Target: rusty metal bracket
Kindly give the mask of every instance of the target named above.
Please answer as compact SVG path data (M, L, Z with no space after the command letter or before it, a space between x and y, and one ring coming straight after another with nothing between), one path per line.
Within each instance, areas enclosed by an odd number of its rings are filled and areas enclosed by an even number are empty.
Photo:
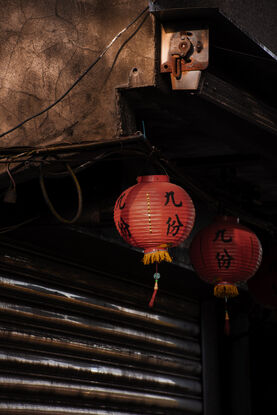
M172 55L172 73L173 75L176 79L180 79L182 74L181 61L181 57L178 55Z
M162 73L167 72L173 73L177 79L180 75L180 72L202 70L207 68L209 60L209 30L207 29L186 30L176 31L166 31L162 25L161 38L161 65L160 70Z

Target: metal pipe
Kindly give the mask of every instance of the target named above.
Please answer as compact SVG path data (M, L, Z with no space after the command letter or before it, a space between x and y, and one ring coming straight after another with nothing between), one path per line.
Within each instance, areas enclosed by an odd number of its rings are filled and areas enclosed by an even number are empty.
M202 392L201 384L200 380L190 379L178 376L174 376L166 374L150 372L146 370L138 370L127 366L110 364L98 362L86 362L79 359L75 360L63 358L59 358L45 354L24 353L12 352L9 351L5 352L0 352L0 362L2 372L7 366L9 369L9 375L14 374L27 373L42 373L55 379L81 379L84 381L89 380L101 385L101 383L122 385L124 387L129 387L130 383L135 386L146 391L154 389L167 394L169 391L184 394L201 396Z
M183 354L195 356L200 356L200 346L198 341L188 340L183 340L176 337L164 335L163 334L150 331L146 331L142 328L138 329L127 326L120 325L117 323L111 323L90 318L83 317L78 315L64 314L28 306L16 304L12 304L5 301L0 301L0 308L2 312L1 321L6 320L5 316L12 320L17 319L36 326L51 327L61 332L69 333L78 331L82 335L89 337L100 338L107 337L115 342L138 342L143 343L144 347L148 346L176 354Z
M101 313L104 318L108 314L112 314L113 319L117 318L125 322L125 318L135 321L136 325L139 322L145 325L150 325L155 329L162 329L164 333L173 331L175 335L185 336L198 338L200 333L199 324L190 321L174 318L156 313L139 310L133 307L122 306L122 305L89 295L83 295L77 291L73 292L52 284L43 285L17 278L10 277L1 275L0 278L0 287L2 290L9 289L12 295L21 293L22 297L30 296L38 301L44 300L49 301L54 300L57 307L66 307L67 310L73 307L80 307L82 312L90 315L93 310Z
M47 330L47 334L42 331L32 329L29 333L21 328L20 330L10 329L6 326L0 325L0 345L2 341L4 347L14 347L23 351L40 351L40 353L46 353L56 356L64 356L72 358L81 357L83 361L91 361L95 360L104 362L111 361L118 364L127 364L136 367L150 368L151 371L177 375L190 376L198 378L201 376L202 368L199 360L182 358L164 353L159 353L156 351L146 351L137 347L137 345L132 345L132 352L124 345L117 345L116 347L112 344L106 344L102 342L91 341L88 339L83 339L79 337L60 336Z
M123 137L119 137L115 139L111 140L102 140L96 141L96 140L89 142L89 141L78 144L60 144L52 145L44 147L9 147L11 148L4 147L0 148L0 154L14 154L26 152L33 151L33 154L38 154L66 152L70 152L86 150L93 150L101 148L118 147L122 146L124 144L142 142L146 140L143 134L139 132L138 134Z
M27 278L31 278L44 283L49 284L50 280L56 282L62 287L75 287L78 280L78 291L88 293L96 293L106 298L108 294L112 298L120 298L126 296L127 291L129 300L134 297L136 303L143 303L149 294L149 287L139 282L138 280L134 281L108 273L102 272L92 267L81 264L77 264L69 259L59 259L49 254L17 245L16 242L0 241L0 268L9 276L11 268L16 270L16 274ZM173 315L184 316L185 320L199 322L200 316L200 312L199 301L191 299L184 298L184 294L177 298L168 295L162 297L162 308L169 311ZM133 297L130 294L134 292ZM112 281L116 281L115 285Z
M92 384L68 381L57 381L50 379L41 379L35 378L31 379L23 376L0 376L0 387L2 392L7 391L11 393L14 391L27 395L38 394L41 400L46 399L49 394L59 399L76 398L83 403L93 400L94 406L99 402L105 402L105 404L116 403L129 409L139 406L158 408L162 410L176 410L188 412L191 414L202 414L202 404L201 400L182 397L172 395L168 396L162 395L158 393L149 393L106 387L99 387Z
M66 406L63 404L59 405L53 405L52 403L44 404L20 403L5 401L7 402L0 402L0 414L7 415L50 415L90 415L140 415L140 414L127 411L128 412L119 411L84 408L73 406Z

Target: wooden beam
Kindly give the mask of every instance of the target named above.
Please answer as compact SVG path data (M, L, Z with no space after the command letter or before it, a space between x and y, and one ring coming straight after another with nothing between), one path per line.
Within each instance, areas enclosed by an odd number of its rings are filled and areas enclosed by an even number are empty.
M243 90L234 86L227 82L206 71L203 75L202 83L200 88L199 95L204 99L259 127L267 131L272 134L277 135L277 116L276 109L265 104L254 96Z

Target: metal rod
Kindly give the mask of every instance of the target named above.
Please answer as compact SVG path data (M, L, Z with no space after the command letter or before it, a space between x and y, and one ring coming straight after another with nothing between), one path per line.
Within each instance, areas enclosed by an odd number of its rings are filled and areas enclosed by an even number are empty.
M109 147L114 146L120 146L126 143L146 142L145 138L142 133L139 132L138 134L117 138L112 140L100 141L86 142L79 144L60 145L56 145L44 147L22 147L0 148L0 156L2 151L4 155L5 154L15 154L19 152L29 151L34 150L34 154L41 154L58 152L75 151Z

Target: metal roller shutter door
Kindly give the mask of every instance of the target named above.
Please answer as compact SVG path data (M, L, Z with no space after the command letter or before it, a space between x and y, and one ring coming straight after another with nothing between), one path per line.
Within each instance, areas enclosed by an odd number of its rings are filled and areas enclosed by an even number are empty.
M160 292L159 309L151 311L141 306L149 296L149 289L129 279L67 265L61 262L20 252L0 252L0 414L40 415L53 414L127 415L132 414L202 414L201 352L200 347L200 315L198 302L171 295L163 296Z

